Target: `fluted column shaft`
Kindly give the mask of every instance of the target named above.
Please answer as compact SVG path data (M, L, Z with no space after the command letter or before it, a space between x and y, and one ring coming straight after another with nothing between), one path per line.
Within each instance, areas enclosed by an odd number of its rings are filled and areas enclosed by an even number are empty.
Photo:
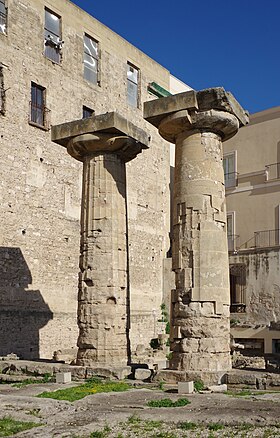
M127 299L126 199L125 164L116 154L105 153L98 155L90 155L85 157L83 167L83 187L81 221L81 248L78 305L78 323L80 331L78 342L78 363L85 365L94 363L113 364L127 364L127 329L126 325Z

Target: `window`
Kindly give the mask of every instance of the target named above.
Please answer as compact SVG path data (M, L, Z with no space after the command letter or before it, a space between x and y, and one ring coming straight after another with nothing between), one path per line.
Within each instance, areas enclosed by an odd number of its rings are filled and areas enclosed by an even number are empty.
M45 88L32 82L31 85L31 91L30 114L30 123L36 125L40 127L47 128L47 124L46 115L48 110L46 109L45 104L45 95L46 91Z
M138 107L139 95L138 97L139 91L138 87L139 75L139 69L133 66L129 63L127 63L127 101L130 105L134 107Z
M5 4L5 0L0 0L0 33L6 33L7 17L7 10Z
M227 233L228 247L228 251L235 251L237 248L238 244L239 236L235 234L235 212L230 212L228 213L227 214Z
M236 187L237 183L236 162L236 156L235 152L230 152L232 153L226 154L224 155L223 162L224 174L225 184L225 188Z
M49 10L45 9L45 27L44 31L45 43L45 56L56 63L60 63L61 54L61 50L63 42L61 39L61 18Z
M88 81L94 84L99 84L99 47L98 42L89 36L84 34L84 78Z
M246 274L246 266L242 264L235 264L230 266L230 296L231 300L230 311L232 313L242 313L246 311L245 298Z
M83 106L83 119L88 118L94 115L95 111L90 108L89 108L85 106Z

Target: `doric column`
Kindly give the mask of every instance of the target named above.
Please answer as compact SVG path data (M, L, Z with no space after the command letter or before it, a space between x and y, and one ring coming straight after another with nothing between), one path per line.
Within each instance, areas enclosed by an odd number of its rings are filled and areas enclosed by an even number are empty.
M128 328L127 244L126 187L125 162L135 157L142 149L147 147L148 139L144 132L112 112L112 116L108 123L108 114L94 117L89 120L73 122L53 128L52 134L53 140L66 146L69 154L75 158L83 162L83 185L81 215L81 246L78 303L78 319L79 331L77 364L88 366L115 366L126 365L128 360Z
M213 373L217 375L231 369L229 309L230 302L225 199L224 178L222 162L222 142L234 135L238 131L239 125L247 123L247 116L233 97L220 88L196 92L192 91L145 103L144 114L145 118L157 127L162 137L176 144L173 213L172 265L175 272L175 289L171 294L171 344L172 356L170 368L174 370L183 371L206 380L205 374Z

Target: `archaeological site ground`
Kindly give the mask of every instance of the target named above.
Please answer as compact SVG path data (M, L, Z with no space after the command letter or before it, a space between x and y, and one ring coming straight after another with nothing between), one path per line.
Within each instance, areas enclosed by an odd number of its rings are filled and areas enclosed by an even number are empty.
M1 134L0 191L1 195L0 290L0 436L53 437L108 437L149 436L161 438L204 436L280 436L279 410L280 394L280 107L249 115L230 92L220 86L196 91L173 76L170 72L68 0L0 0L0 110Z

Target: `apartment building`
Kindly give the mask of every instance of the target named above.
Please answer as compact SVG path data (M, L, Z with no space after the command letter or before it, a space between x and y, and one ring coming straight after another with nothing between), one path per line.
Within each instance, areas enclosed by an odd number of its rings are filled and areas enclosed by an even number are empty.
M226 194L228 235L230 271L232 334L240 342L244 343L248 351L270 354L280 352L280 218L280 107L276 107L251 115L249 125L240 129L239 133L232 139L224 143L224 163Z
M186 86L172 76L170 72L68 0L0 0L0 142L1 146L0 181L1 204L0 209L0 355L15 353L24 358L51 358L54 352L61 349L74 351L78 333L76 319L80 229L80 212L82 164L72 159L63 147L51 142L50 126L114 110L150 134L151 147L127 165L127 190L130 308L130 336L132 352L147 346L163 327L160 322L163 287L163 262L169 249L170 209L170 145L159 137L156 129L142 119L142 102L168 94L170 87L185 90Z

